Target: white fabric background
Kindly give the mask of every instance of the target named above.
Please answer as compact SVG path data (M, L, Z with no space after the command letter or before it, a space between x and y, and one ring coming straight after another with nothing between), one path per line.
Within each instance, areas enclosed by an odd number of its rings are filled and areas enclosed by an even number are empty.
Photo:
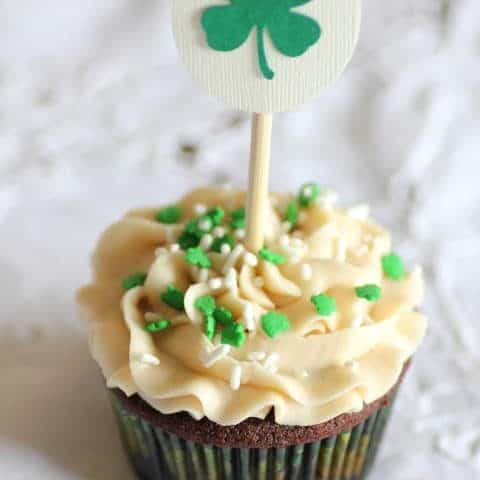
M88 279L88 257L102 228L132 206L169 202L194 185L225 182L246 185L249 124L247 116L229 111L195 87L177 60L171 36L169 6L162 0L42 0L0 0L0 437L0 479L133 480L120 448L99 372L90 357L73 298L75 289ZM404 386L372 480L472 479L480 477L480 331L478 316L480 309L480 166L480 5L478 0L365 0L365 19L360 45L353 63L335 87L299 112L276 116L273 144L272 187L295 190L305 179L316 179L337 189L345 202L369 202L375 214L395 232L397 248L409 261L423 263L428 283L426 311L431 319L430 333Z

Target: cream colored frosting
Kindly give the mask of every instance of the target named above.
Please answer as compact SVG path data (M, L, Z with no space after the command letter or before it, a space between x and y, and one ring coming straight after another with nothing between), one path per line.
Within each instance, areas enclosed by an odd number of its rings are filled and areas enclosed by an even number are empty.
M249 265L243 252L238 255L208 253L214 265L208 272L208 280L221 277L221 288L201 276L207 275L185 263L185 253L170 246L183 230L183 224L165 226L154 219L156 208L132 211L103 234L93 259L93 282L79 291L78 299L89 325L91 352L101 367L109 388L121 388L128 396L136 393L161 413L188 411L196 420L205 417L221 425L234 425L249 417L264 418L273 407L277 423L288 425L314 425L330 419L342 413L358 411L387 392L397 381L405 362L413 353L425 334L427 322L415 309L423 299L422 271L417 267L400 281L389 280L382 272L381 257L391 250L389 233L368 218L364 207L347 210L333 207L325 196L302 212L298 228L294 234L286 234L282 221L287 203L292 199L292 195L271 195L265 233L267 246L277 252L283 252L290 260L278 266L260 259L257 266ZM221 343L218 334L211 342L203 333L202 315L194 306L195 299L207 293L215 297L218 304L230 308L238 322L242 323L245 304L252 303L256 325L241 348L234 348L208 368L202 360ZM200 206L224 208L227 214L245 204L245 193L227 189L203 189L192 192L179 202L183 209L182 222L196 217ZM286 314L293 328L272 338L267 337L259 323L260 316L271 309ZM159 295L172 283L185 292L185 313L178 312L162 303ZM337 313L328 317L320 317L309 300L311 295L325 293L336 299ZM144 329L146 310L172 320L172 327L152 335ZM382 287L382 296L377 302L369 302L356 296L354 287L373 283ZM149 272L145 284L124 292L121 285L126 276L139 271ZM241 372L240 385L230 385L233 370ZM226 263L235 269L225 286Z

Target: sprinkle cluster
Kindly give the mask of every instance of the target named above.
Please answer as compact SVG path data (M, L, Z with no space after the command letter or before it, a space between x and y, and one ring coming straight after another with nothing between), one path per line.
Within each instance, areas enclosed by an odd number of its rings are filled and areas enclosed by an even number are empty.
M316 202L328 207L336 198L313 181L302 186L297 196L287 204L284 213L283 233L275 250L266 246L255 253L247 251L241 241L245 236L246 216L244 207L231 211L229 215L220 207L209 208L201 203L193 207L196 217L183 223L180 233L173 227L169 227L169 246L160 248L155 252L159 255L168 251L182 256L193 276L198 282L207 284L212 292L226 289L238 296L238 275L236 267L240 261L253 269L261 261L280 266L287 262L296 263L302 257L305 246L301 233L295 230L305 221L307 209ZM280 311L270 311L257 315L253 303L245 302L242 315L238 318L226 307L218 304L214 296L209 294L198 297L193 304L202 315L203 322L202 331L209 341L208 348L200 354L203 365L208 368L231 353L232 348L242 348L250 334L260 326L264 334L272 339L290 330L292 326L287 316ZM393 281L400 281L406 276L402 258L393 252L381 258L381 265L384 276ZM337 311L336 299L328 292L321 292L310 297L315 312L321 317L333 318ZM185 311L185 293L172 284L168 284L159 299L171 309L181 312ZM178 224L186 215L183 206L171 205L157 211L154 215L155 221L168 225ZM171 320L152 312L146 312L144 331L154 334L165 331L174 325ZM246 356L250 362L262 362L263 367L272 372L277 372L279 353L251 352ZM367 302L375 302L381 299L382 290L380 285L366 284L353 287L356 297ZM123 278L122 286L125 291L144 285L147 279L147 273L140 271ZM230 386L234 391L240 387L242 376L240 364L235 364L231 371ZM369 214L367 206L359 206L346 211L351 218L365 219ZM309 283L313 276L313 266L304 262L299 269L302 281ZM344 262L347 247L343 238L338 238L336 259ZM137 360L147 365L159 365L159 359L148 353L139 355ZM254 277L253 283L256 288L262 288L266 285L263 277ZM215 267L222 256L221 276L214 277ZM362 323L362 318L356 319L351 323L359 327ZM298 372L299 379L308 376L308 372Z
M222 327L221 338L221 344L233 346L239 348L246 342L246 334L242 325L234 321L233 314L227 308L217 306L216 301L211 295L205 295L196 299L195 306L204 316L204 333L209 340L213 340L217 332L218 327Z

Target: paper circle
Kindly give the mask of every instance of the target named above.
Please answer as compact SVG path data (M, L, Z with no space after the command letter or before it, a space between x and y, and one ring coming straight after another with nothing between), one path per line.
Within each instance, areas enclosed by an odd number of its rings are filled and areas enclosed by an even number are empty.
M263 31L264 50L268 58L268 64L276 74L272 80L266 79L259 67L257 38L258 30L254 25L246 39L238 48L227 51L216 50L209 46L202 20L205 11L211 7L231 7L244 1L251 5L255 3L249 0L203 0L174 0L174 34L180 55L195 80L211 95L219 98L231 107L245 111L263 113L290 110L316 97L339 76L352 57L359 35L361 16L361 0L282 0L291 12L309 17L321 26L321 35L318 41L299 56L287 56L277 49L267 27ZM270 0L255 0L260 3Z

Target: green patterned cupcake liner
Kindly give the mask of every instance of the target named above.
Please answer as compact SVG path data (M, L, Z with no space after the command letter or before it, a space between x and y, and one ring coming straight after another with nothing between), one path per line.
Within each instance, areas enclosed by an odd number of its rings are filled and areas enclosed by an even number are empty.
M392 408L393 398L387 406L382 407L364 421L349 430L316 442L290 446L286 448L224 448L191 442L166 432L127 410L123 403L112 393L112 403L119 427L123 444L134 470L141 480L315 480L360 480L365 478L373 463Z

